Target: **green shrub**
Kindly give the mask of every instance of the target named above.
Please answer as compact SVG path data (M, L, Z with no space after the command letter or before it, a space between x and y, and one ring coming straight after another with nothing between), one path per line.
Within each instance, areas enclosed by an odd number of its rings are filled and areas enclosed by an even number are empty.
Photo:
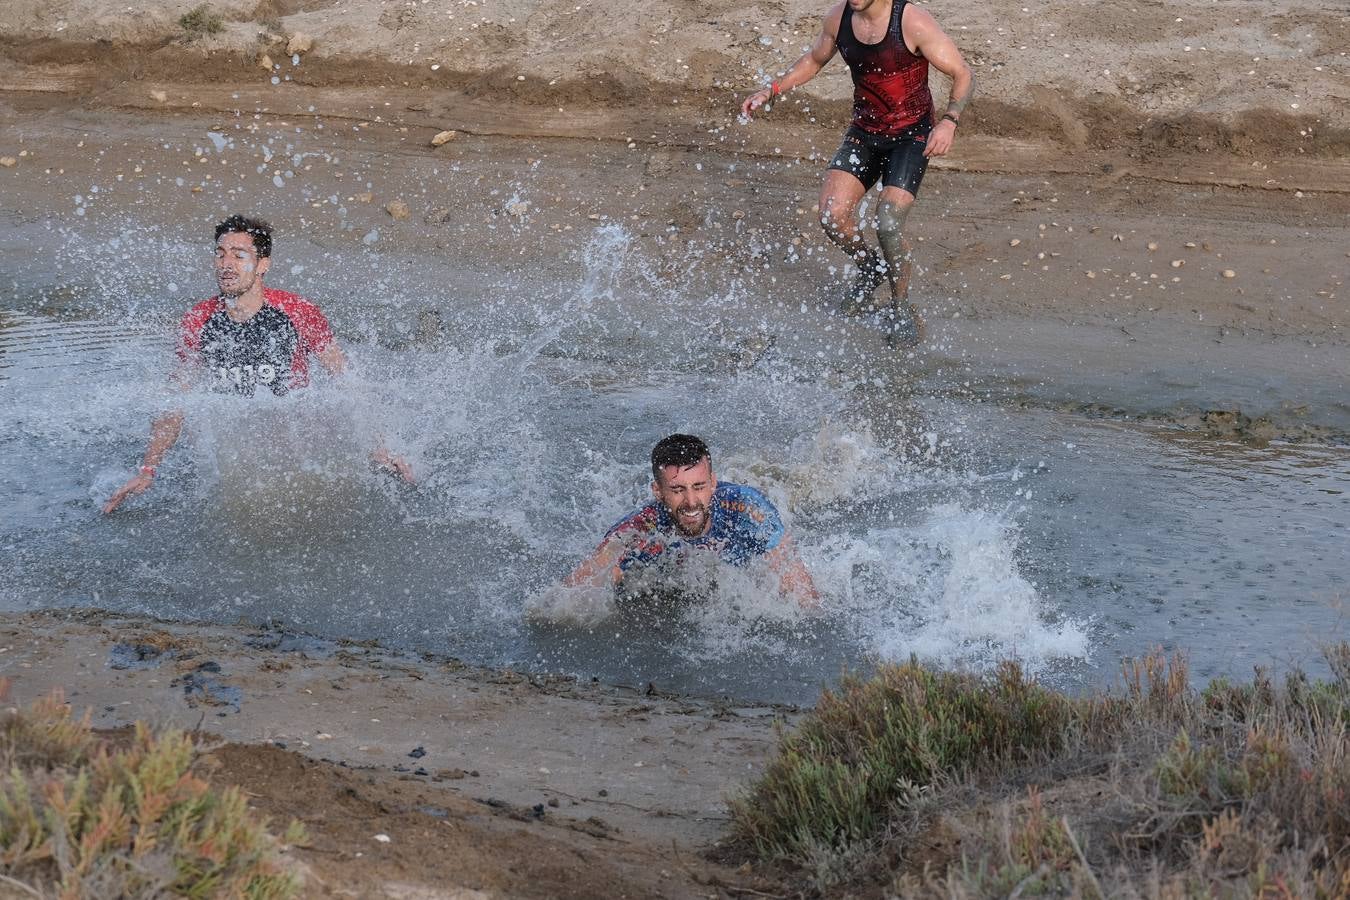
M189 737L175 730L156 735L139 722L128 746L115 749L91 732L88 715L76 720L58 693L0 721L0 847L0 875L65 898L174 895L193 897L289 898L298 890L297 880L280 863L277 841L268 833L265 822L250 812L238 788L216 790L194 771L197 749ZM286 836L291 843L303 840L303 832L294 823Z
M872 680L847 679L789 734L759 781L732 803L734 836L763 859L784 859L818 871L823 846L837 848L835 860L865 859L848 871L830 871L831 883L881 876L888 895L907 897L1107 896L1134 897L1350 898L1350 646L1343 642L1325 651L1333 677L1314 682L1297 670L1278 683L1262 670L1247 685L1217 679L1201 692L1191 688L1184 659L1155 654L1125 663L1123 689L1072 698L1037 687L1011 665L988 678L937 672L914 664L883 667ZM936 861L920 851L929 826L961 854Z
M1006 664L991 678L937 671L914 662L882 667L873 679L845 678L837 691L827 691L796 732L783 737L778 755L747 794L732 801L734 836L765 857L792 857L809 848L836 847L872 837L887 820L907 784L925 784L997 761L1021 760L1057 748L1073 713L1071 701L1028 680L1016 664Z

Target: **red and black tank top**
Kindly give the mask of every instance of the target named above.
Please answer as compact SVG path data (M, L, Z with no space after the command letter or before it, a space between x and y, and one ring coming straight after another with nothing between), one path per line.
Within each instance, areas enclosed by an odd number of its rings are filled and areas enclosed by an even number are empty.
M875 44L867 44L857 39L852 27L853 9L845 2L836 43L839 53L850 69L854 85L854 114L852 125L870 133L895 137L911 126L932 123L933 100L928 84L928 60L909 51L903 38L901 22L908 0L894 0L891 18L885 37Z
M178 354L183 361L202 365L208 372L211 389L251 396L260 388L279 395L308 383L308 355L320 353L334 340L329 323L316 305L295 294L267 288L264 292L264 305L246 322L236 322L229 317L223 300L215 297L197 304L183 318L179 331Z

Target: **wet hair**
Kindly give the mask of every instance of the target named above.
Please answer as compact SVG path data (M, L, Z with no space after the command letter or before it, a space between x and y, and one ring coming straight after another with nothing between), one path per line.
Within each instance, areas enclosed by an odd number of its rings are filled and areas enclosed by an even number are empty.
M231 233L244 233L250 235L258 258L270 257L272 249L272 226L263 220L251 218L240 214L234 214L220 222L215 229L215 239L217 243L223 235Z
M651 453L652 472L654 478L659 479L661 469L668 466L674 466L680 469L696 465L705 458L710 459L710 453L707 446L702 439L692 435L678 433L667 436L657 443Z

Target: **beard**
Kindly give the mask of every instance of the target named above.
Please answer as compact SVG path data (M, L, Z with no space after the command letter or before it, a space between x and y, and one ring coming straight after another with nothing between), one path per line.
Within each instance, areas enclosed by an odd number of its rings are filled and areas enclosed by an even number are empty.
M232 280L224 281L218 275L217 284L220 297L228 301L232 301L248 291L252 287L253 279L240 276Z
M708 506L698 506L678 509L673 511L672 518L676 528L681 534L687 537L697 537L703 534L709 525L710 519ZM691 513L698 513L697 520L690 519L685 515Z

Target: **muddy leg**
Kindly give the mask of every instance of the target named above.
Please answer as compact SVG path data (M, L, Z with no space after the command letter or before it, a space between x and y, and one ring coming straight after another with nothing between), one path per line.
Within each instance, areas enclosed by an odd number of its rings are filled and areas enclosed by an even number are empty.
M912 244L905 232L905 223L915 198L913 194L895 187L887 187L883 192L878 211L878 239L887 267L887 274L891 289L891 305L883 319L890 343L903 346L911 346L920 342L923 336L923 320L907 298L913 269Z
M840 312L846 315L859 315L870 304L872 292L880 282L884 264L880 256L864 240L857 221L856 210L865 192L865 186L853 175L834 169L827 171L820 195L821 224L828 238L851 258L859 270L859 275L849 289L839 307Z

